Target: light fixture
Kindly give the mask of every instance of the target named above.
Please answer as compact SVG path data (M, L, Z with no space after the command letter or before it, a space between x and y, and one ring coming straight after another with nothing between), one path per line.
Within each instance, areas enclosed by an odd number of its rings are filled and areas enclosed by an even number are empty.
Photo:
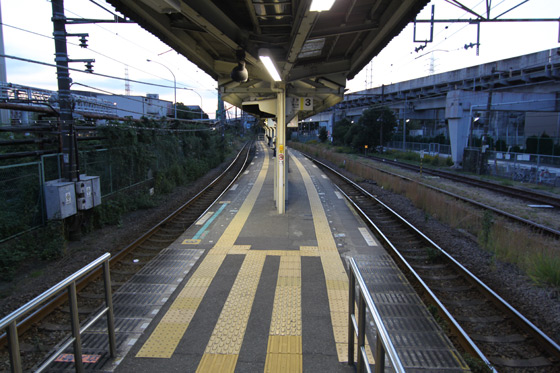
M280 81L282 80L270 55L270 51L266 49L260 49L259 52L259 57L262 62L265 66L270 76L272 77L274 81Z
M162 10L166 13L182 12L181 11L181 4L179 0L164 0L164 2L168 4L171 8L165 8Z
M335 0L313 0L311 5L310 7L310 11L318 11L316 12L326 11L330 10Z

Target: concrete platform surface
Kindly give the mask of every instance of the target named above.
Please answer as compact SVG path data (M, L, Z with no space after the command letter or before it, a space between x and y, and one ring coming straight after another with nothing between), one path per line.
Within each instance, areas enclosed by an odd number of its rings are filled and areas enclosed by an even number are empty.
M347 365L348 281L345 258L354 257L365 274L366 281L376 289L371 293L385 311L389 328L395 335L397 345L409 370L458 372L466 369L464 363L382 247L321 171L297 152L290 151L286 213L278 215L273 198L274 182L272 153L263 142L257 142L257 153L252 163L239 180L211 210L114 295L119 358L110 360L103 351L103 339L96 340L103 327L102 323L92 331L91 342L84 346L84 354L103 356L97 363L85 367L92 370L124 372L310 372L354 372L355 368ZM60 363L53 370L64 369Z

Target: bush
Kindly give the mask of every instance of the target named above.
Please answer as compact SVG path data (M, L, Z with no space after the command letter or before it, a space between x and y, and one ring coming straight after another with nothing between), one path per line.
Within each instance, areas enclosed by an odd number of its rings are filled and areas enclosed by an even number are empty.
M45 261L57 259L61 257L65 254L65 243L63 225L62 221L51 221L46 226L26 233L3 244L0 250L0 280L5 281L11 281L21 265L24 261L34 261L41 260Z
M553 256L542 254L535 256L532 261L530 270L529 272L532 279L538 284L542 285L546 284L558 287L560 287L560 258Z

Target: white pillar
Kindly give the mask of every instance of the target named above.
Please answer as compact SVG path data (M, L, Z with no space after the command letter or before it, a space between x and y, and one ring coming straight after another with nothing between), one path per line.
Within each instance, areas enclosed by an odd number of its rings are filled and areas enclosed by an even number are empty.
M447 92L446 103L446 118L448 122L449 133L452 153L452 159L454 163L454 167L458 167L460 162L462 162L464 149L467 144L471 119L468 115L464 116L465 111L468 111L471 103L463 102L463 92L458 90Z
M279 214L285 214L286 191L287 177L285 158L287 152L286 145L286 117L285 102L286 104L285 88L282 84L278 93L277 94L277 110L276 139L276 174L277 178L276 199L277 210Z

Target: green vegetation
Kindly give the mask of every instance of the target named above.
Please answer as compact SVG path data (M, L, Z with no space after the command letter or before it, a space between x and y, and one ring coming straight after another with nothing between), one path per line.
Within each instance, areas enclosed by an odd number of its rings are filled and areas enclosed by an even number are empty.
M488 373L492 372L492 369L488 366L481 360L463 352L462 356L465 361L473 373Z
M60 257L65 253L66 245L64 238L64 230L62 222L58 221L51 221L44 227L31 231L12 240L0 247L0 280L5 281L11 280L17 271L20 263L29 260L39 260L46 261L55 259Z
M537 283L541 285L550 285L560 287L560 258L550 253L542 253L534 256L530 265L529 273L532 279Z
M319 139L321 143L325 143L328 138L328 132L326 128L327 127L321 127L319 131Z
M438 263L442 260L443 254L437 249L431 246L424 247L428 257L428 262L431 263Z
M141 123L133 122L115 123L97 128L97 136L105 139L85 142L80 142L79 167L81 173L100 176L102 200L102 205L83 213L73 221L74 227L86 233L107 225L118 225L122 223L123 214L139 209L154 207L178 186L187 185L222 163L233 150L238 135L237 128L222 132L204 125L143 119ZM24 261L49 261L65 256L67 234L62 221L52 221L43 226L43 215L40 171L41 161L4 169L0 183L0 238L6 238L20 233L17 237L0 244L0 280L9 282ZM55 157L44 161L45 179L49 180L59 178Z
M358 121L354 124L345 118L335 124L333 130L333 145L342 145L350 147L356 151L361 151L366 145L370 150L384 143L391 138L393 132L396 125L396 119L394 113L387 107L371 108L364 111Z

